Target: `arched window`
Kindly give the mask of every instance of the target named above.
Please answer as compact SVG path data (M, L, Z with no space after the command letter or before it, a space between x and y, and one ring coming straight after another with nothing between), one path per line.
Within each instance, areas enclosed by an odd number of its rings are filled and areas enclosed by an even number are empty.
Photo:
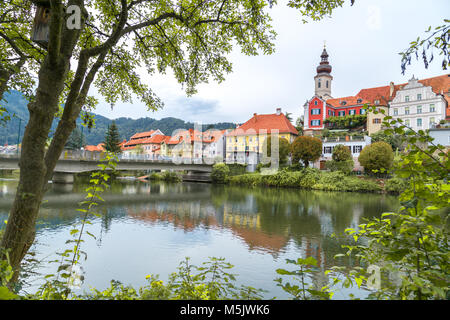
M321 81L319 78L318 83L318 88L321 88Z
M330 87L329 86L329 81L327 79L326 84L326 88Z

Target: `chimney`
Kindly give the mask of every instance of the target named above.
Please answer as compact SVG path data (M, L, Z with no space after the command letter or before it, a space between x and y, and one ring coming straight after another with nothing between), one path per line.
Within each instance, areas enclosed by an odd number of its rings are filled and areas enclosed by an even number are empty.
M390 84L390 95L389 93L390 98L392 98L394 91L394 82L391 81Z
M277 108L276 110L276 114L279 115L281 115L281 108Z

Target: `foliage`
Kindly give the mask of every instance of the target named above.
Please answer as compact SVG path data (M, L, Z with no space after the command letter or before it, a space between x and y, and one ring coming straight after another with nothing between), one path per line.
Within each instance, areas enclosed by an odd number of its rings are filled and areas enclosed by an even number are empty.
M367 120L367 116L366 114L364 115L355 115L337 116L333 116L329 117L324 120L324 124L328 124L331 128L336 129L350 129L359 127L365 125Z
M402 147L402 138L401 136L397 134L389 135L385 134L383 130L374 133L370 136L372 140L372 143L383 141L391 145L393 151L397 150L401 151L405 148Z
M385 188L386 192L395 194L399 194L401 193L407 188L408 182L404 179L395 176L390 179L387 180L385 184Z
M230 175L230 170L227 164L223 163L217 163L213 165L213 166L211 174L211 178L214 183L225 183Z
M360 163L364 168L366 172L370 174L375 173L380 171L382 172L390 169L393 163L394 154L390 145L385 142L381 141L365 146L360 153L358 159Z
M230 163L232 164L227 164L230 170L230 174L231 176L245 174L247 170L247 165L238 163Z
M450 281L448 227L448 210L450 195L450 187L448 183L450 165L443 146L434 144L433 139L421 130L416 132L403 124L402 120L386 116L383 122L386 134L400 134L408 143L408 148L399 161L392 170L397 178L405 181L406 187L400 195L401 207L397 212L390 212L382 214L381 218L374 218L355 228L350 228L345 231L353 240L355 244L343 246L347 249L346 255L356 259L361 266L368 267L357 270L359 279L374 287L371 297L379 299L448 299L449 295ZM372 270L380 270L374 275L368 271L370 265Z
M330 16L335 9L342 6L345 0L320 0L316 1L302 0L289 0L288 6L301 10L300 11L303 16L311 18L313 21L317 21L321 20L325 16ZM303 23L307 23L306 18L302 18ZM353 5L355 0L350 0L351 5Z
M167 170L161 173L157 173L155 172L150 174L149 176L149 180L161 181L172 182L181 182L182 180L181 178L176 172Z
M335 146L333 150L332 157L333 160L339 162L343 161L352 160L352 156L350 151L349 148L341 144L339 144Z
M322 153L322 141L318 138L307 136L298 136L294 141L291 146L292 159L294 164L299 162L300 160L304 163L305 167L309 167L309 162L313 162L319 159Z
M235 176L229 178L228 182L233 185L261 186L280 187L285 187L331 191L364 192L381 192L382 188L379 184L373 181L356 177L348 176L339 171L333 172L321 172L320 170L311 168L306 168L299 171L292 171L288 169L283 169L272 175L263 175L258 173L254 173Z
M105 148L106 151L117 154L121 153L119 132L116 124L114 120L109 127L108 125L108 129L106 134L104 142Z
M284 138L280 137L278 137L278 145L277 149L278 149L279 164L282 165L287 163L289 154L290 152L290 144L288 140ZM264 153L264 157L267 157L269 162L272 155L272 136L268 135L263 144L262 149Z
M418 61L419 55L420 54L426 69L433 60L434 56L433 49L437 49L437 51L442 57L442 69L446 71L450 60L450 52L448 48L450 40L450 19L444 19L444 24L435 27L433 31L431 25L425 32L429 35L423 39L419 37L410 43L410 47L403 52L399 53L402 57L401 62L402 75L406 70L406 66L411 64L411 59L414 55ZM431 55L429 52L431 47Z
M349 160L342 161L338 161L332 160L326 162L326 168L330 170L331 171L340 171L346 174L350 174L352 171L354 167L354 163L353 159L349 159Z
M306 284L307 278L312 279L320 270L317 266L317 260L311 256L304 259L300 258L296 260L286 259L286 263L298 266L299 270L289 271L281 268L276 270L277 273L283 276L292 276L293 280L298 281L300 285L293 285L288 282L284 283L282 277L275 279L275 280L282 289L289 294L292 295L294 300L308 300L312 299L317 300L328 300L332 298L333 294L326 285L321 288L317 288L312 285L307 287Z

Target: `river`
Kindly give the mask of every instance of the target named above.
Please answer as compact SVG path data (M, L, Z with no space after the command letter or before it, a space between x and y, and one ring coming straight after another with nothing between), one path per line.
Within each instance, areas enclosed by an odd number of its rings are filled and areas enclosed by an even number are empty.
M85 280L80 290L106 289L112 279L138 287L146 284L145 275L158 273L164 282L185 257L190 257L192 264L199 265L210 257L222 257L235 266L231 271L237 275L237 282L266 290L263 298L285 299L289 297L273 280L279 276L275 270L279 268L293 269L285 260L309 256L315 257L322 271L334 265L353 265L352 260L344 259L338 262L333 258L335 254L346 252L340 246L345 243L344 230L364 222L364 218L379 217L381 213L398 209L398 198L387 195L309 191L293 189L251 188L194 183L181 183L175 184L117 180L102 196L106 202L97 209L102 216L92 218L86 229L96 237L85 236L81 249L86 252L87 258L82 264L85 274ZM47 262L58 258L55 253L63 251L67 248L66 240L71 239L70 231L81 219L78 204L85 197L87 184L78 178L74 185L53 185L47 194L38 218L36 240L31 249L40 262L34 270L42 275L54 272L58 264ZM4 227L17 185L17 180L1 178L0 183L0 228ZM365 289L351 288L335 292L335 299L347 299L349 292L363 298L368 294ZM23 289L31 293L41 282L42 276L32 275L26 279L28 284ZM317 276L313 281L316 286L327 284L328 278Z

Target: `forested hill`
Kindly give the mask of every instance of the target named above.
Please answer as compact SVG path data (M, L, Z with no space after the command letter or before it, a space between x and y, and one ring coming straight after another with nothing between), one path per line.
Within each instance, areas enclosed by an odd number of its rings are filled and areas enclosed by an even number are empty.
M5 99L0 104L7 109L11 119L6 125L0 125L0 145L7 143L10 145L17 143L18 134L20 125L20 137L19 141L21 141L23 134L25 125L29 117L27 107L27 101L23 95L17 91L12 91L9 93L5 94ZM157 120L149 117L136 119L122 117L114 120L118 128L121 140L128 139L135 133L156 129L160 129L165 135L171 135L175 129L187 129L194 128L194 123L184 121L176 118L170 117ZM95 114L95 127L90 130L83 128L82 131L86 138L86 143L95 145L103 141L108 126L113 120L97 114ZM231 123L217 123L215 124L207 124L203 125L203 129L210 128L222 129L235 128L235 124ZM57 121L54 121L52 128L52 132L56 129ZM80 124L80 120L76 121ZM23 119L20 122L19 118Z

